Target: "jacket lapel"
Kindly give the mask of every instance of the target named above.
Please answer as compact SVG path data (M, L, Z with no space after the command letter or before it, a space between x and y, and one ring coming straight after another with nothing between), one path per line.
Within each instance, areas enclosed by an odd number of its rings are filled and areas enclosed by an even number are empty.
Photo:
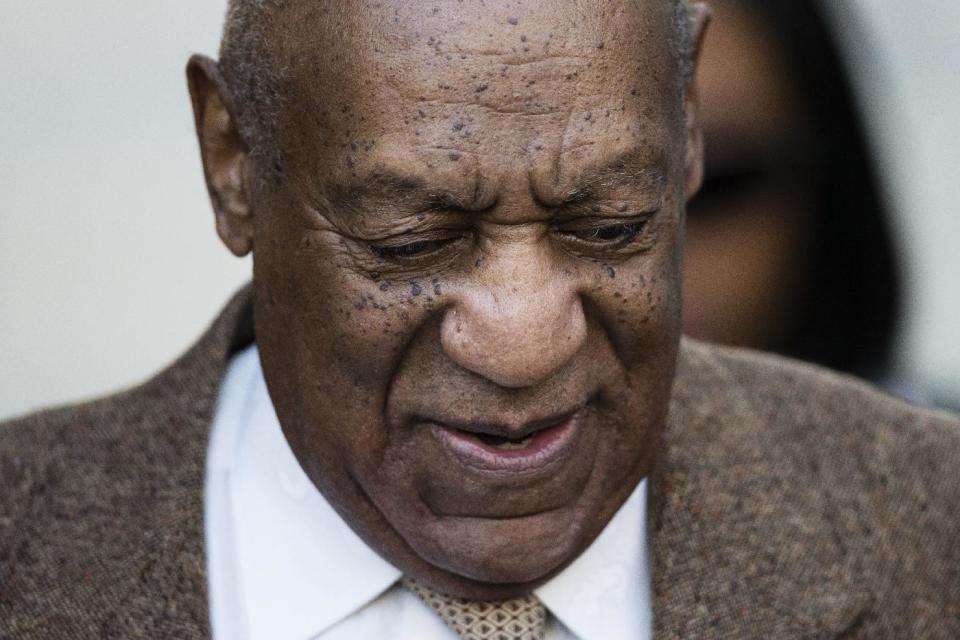
M854 625L870 600L856 579L856 569L845 555L834 512L815 483L797 479L817 476L796 468L803 456L789 455L790 442L780 438L751 409L747 398L714 355L694 343L684 342L660 464L651 477L650 525L654 583L654 637L660 640L679 638L835 638Z
M253 341L252 287L248 285L236 294L207 332L190 351L161 376L176 378L176 383L165 385L176 390L179 397L174 400L184 436L177 441L178 451L173 453L180 456L181 491L172 492L159 501L156 517L165 527L157 533L166 551L151 553L150 566L142 569L145 584L159 585L169 582L169 576L185 576L193 583L176 585L163 595L168 609L197 612L196 638L209 637L209 618L204 521L204 494L207 448L221 383L232 354Z
M134 481L151 488L149 501L122 500L115 517L126 520L130 527L143 522L138 551L114 560L118 564L109 571L118 581L110 586L117 609L107 613L99 632L101 637L131 637L132 630L145 630L147 637L206 638L210 637L204 523L204 491L208 435L215 411L221 383L231 354L253 339L251 301L253 296L249 286L238 292L203 337L178 361L134 393L153 416L148 433L123 441L144 451L142 462L133 469L140 476ZM105 586L97 581L89 586L103 592ZM102 598L100 593L87 595L93 603ZM126 450L124 457L133 458L134 454Z

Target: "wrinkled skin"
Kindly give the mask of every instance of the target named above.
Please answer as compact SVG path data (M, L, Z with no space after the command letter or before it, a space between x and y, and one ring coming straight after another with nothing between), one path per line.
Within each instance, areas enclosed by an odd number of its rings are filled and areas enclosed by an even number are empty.
M318 3L292 1L269 27L277 64L286 69L279 137L284 156L281 180L261 187L234 125L232 99L213 61L195 57L188 68L206 170L220 235L237 255L253 250L256 334L268 386L287 439L306 473L356 532L396 567L449 594L494 599L529 591L564 568L591 543L651 468L667 410L679 340L683 207L700 182L701 148L692 91L685 100L668 46L670 3L615 1L475 2L344 2L329 16ZM569 425L566 453L530 470L487 468L457 454L441 434L460 430L510 436L560 423ZM706 10L697 8L698 31L706 21Z

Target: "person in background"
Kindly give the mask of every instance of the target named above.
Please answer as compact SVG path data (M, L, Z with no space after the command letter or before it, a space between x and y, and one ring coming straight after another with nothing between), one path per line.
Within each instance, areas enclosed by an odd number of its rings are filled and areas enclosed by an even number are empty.
M687 334L710 341L769 350L855 374L888 386L891 351L896 334L900 295L900 275L886 207L847 74L823 13L813 0L715 0L713 24L706 38L699 74L704 132L707 149L705 186L689 207L684 302L684 329Z

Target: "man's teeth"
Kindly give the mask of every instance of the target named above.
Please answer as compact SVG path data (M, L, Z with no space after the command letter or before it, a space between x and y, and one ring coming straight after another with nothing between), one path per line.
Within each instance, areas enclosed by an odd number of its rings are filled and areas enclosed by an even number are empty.
M525 448L529 446L537 433L532 433L521 439L517 440L511 440L505 437L479 433L473 433L475 437L485 444L500 450L509 451L517 450Z
M525 448L530 444L533 439L532 435L518 441L505 440L501 443L493 445L498 449L508 451L517 450Z

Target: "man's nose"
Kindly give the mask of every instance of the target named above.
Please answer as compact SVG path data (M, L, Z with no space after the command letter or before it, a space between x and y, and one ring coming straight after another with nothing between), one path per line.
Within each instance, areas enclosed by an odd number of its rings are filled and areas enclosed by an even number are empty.
M529 246L485 257L472 283L462 289L454 305L448 308L442 324L441 339L444 352L460 366L482 376L503 387L517 388L533 386L547 379L565 365L581 348L586 338L587 330L583 307L573 279L551 262L548 248Z

